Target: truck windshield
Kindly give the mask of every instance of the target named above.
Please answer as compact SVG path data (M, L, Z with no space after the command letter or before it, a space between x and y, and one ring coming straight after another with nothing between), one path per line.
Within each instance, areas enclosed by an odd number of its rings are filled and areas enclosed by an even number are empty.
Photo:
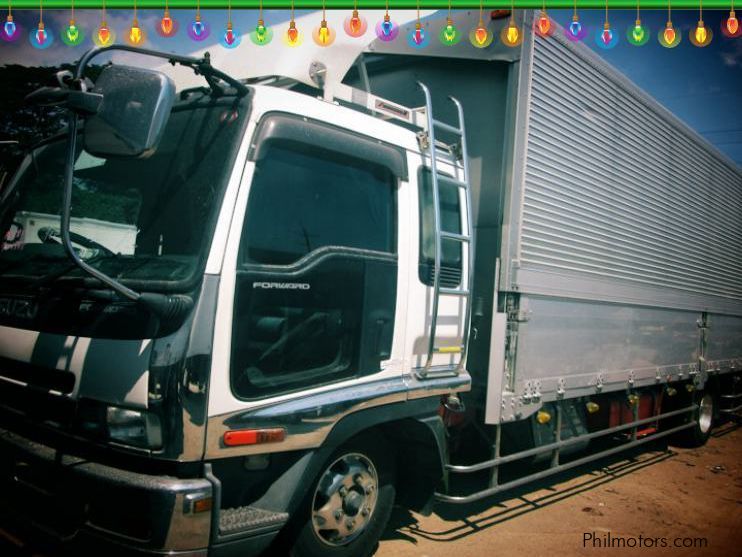
M157 151L145 159L106 159L95 157L81 149L75 164L71 221L72 242L82 258L103 272L136 287L155 290L182 287L193 279L209 245L217 210L235 157L247 111L246 104L225 100L174 108ZM20 279L27 283L29 278L80 279L85 273L73 266L60 243L60 213L67 146L65 139L36 148L0 210L3 234L0 249L0 280Z

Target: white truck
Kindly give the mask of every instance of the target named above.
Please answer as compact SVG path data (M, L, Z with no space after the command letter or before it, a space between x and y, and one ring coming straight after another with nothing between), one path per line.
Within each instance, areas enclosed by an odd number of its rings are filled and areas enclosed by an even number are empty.
M63 104L74 114L66 134L37 146L4 191L0 215L4 235L37 195L58 193L60 228L36 243L0 251L0 506L3 530L42 546L111 555L248 556L287 547L294 555L369 555L383 531L394 502L428 513L432 502L467 503L662 437L702 445L719 415L737 413L742 402L742 171L592 52L561 37L533 37L529 12L516 13L526 32L522 46L423 50L375 42L339 56L317 50L294 73L243 80L215 68L208 56L187 57L117 46L90 51L59 87L40 90L29 101ZM106 195L126 195L136 229L134 248L124 253L102 248L95 229L71 233L71 209L85 181L106 184ZM113 64L92 84L82 77L97 54L119 50L155 57L193 71L203 85L179 91L163 72ZM430 31L443 23L435 14L424 23ZM486 22L496 35L507 20ZM80 164L83 152L104 164Z

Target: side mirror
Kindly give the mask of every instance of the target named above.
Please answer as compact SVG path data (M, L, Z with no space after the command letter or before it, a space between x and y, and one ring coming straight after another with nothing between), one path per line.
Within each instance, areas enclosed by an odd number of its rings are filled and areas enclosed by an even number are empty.
M99 108L95 114L86 118L84 130L84 142L85 150L94 155L104 157L141 157L148 156L156 149L170 114L175 98L175 86L172 80L163 73L152 70L113 65L105 68L98 77L92 92L102 96Z

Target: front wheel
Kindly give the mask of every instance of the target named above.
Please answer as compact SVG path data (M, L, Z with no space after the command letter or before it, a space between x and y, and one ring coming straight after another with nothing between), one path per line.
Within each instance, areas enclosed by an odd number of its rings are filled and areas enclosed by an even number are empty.
M389 518L395 497L394 476L394 462L384 448L385 443L375 437L364 442L352 442L338 449L328 461L305 505L303 517L304 522L299 531L291 551L292 557L365 557L372 554Z

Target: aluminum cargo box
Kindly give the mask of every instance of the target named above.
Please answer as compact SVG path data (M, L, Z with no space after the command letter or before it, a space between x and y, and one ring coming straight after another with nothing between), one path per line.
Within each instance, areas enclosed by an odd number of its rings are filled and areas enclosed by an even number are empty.
M513 177L506 204L501 273L501 290L727 314L742 315L742 174L741 169L584 45L567 40L560 29L546 39L528 33L523 46L519 78Z
M548 40L527 33L522 49L518 80L511 179L506 188L497 308L490 343L487 394L487 423L521 419L534 413L544 401L630 389L692 378L702 385L709 373L742 369L742 170L587 47L565 39L560 28Z

